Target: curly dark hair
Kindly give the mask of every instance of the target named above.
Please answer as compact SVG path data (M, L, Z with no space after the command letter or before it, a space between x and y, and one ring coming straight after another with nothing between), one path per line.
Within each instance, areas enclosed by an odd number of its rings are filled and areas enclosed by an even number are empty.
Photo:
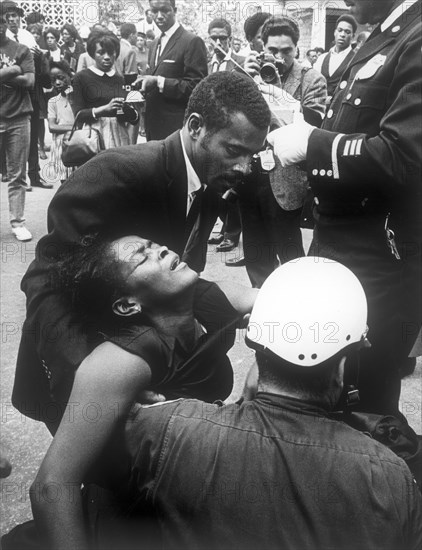
M64 60L56 61L52 59L49 60L49 65L50 71L54 68L55 68L59 69L65 73L70 77L73 77L73 72L68 62Z
M336 24L336 28L338 27L339 23L344 22L345 22L351 25L353 30L353 33L356 33L357 27L357 22L355 18L352 15L348 14L344 14L337 19Z
M67 31L72 38L73 40L82 42L82 40L80 36L78 31L74 25L67 23L65 23L62 27L60 32L63 33L64 30L68 30Z
M90 322L96 319L107 327L113 318L112 305L122 292L124 283L119 268L119 263L111 251L112 240L104 240L95 235L82 238L81 244L75 245L65 253L60 256L59 260L50 267L50 280L53 287L70 299L75 313L82 322Z
M227 30L228 34L229 38L230 37L232 33L232 29L230 24L227 20L220 18L214 18L210 23L208 27L208 34L210 34L211 30L215 28L223 28Z
M262 27L265 22L270 18L271 18L271 14L267 12L258 12L247 18L244 24L244 30L246 38L250 43L254 39L260 27Z
M117 58L120 53L120 42L116 35L110 31L94 31L89 35L86 48L88 53L94 60L95 56L96 45L98 44L109 54L114 54Z
M254 81L247 76L239 73L222 71L212 74L207 77L198 84L190 97L185 114L185 124L192 113L198 113L203 117L204 125L210 134L227 127L231 124L231 118L236 113L241 113L245 115L249 122L259 129L266 129L270 123L270 110Z
M300 32L298 23L293 19L288 17L274 16L267 20L264 25L262 31L262 39L265 45L266 44L269 36L276 36L283 35L290 36L296 47L300 37Z
M60 32L57 28L53 27L48 27L44 30L43 35L45 41L48 34L52 34L55 37L56 41L59 41L60 37Z

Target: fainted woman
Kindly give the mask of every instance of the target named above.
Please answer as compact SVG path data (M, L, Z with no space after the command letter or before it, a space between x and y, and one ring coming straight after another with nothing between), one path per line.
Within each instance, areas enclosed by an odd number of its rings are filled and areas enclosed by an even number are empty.
M176 254L164 247L135 235L107 242L90 239L60 263L54 272L53 280L70 292L78 315L82 314L88 331L95 319L99 319L98 344L77 370L67 408L31 490L31 500L38 531L46 535L43 548L76 549L88 548L87 534L84 527L81 484L95 483L114 491L122 491L119 475L124 467L121 462L113 462L113 450L120 448L119 434L123 434L123 425L131 409L143 390L152 390L170 399L181 397L193 397L210 401L226 398L231 392L233 377L231 365L226 353L234 342L235 330L252 307L257 291L229 283L218 285L200 279ZM52 492L63 495L70 489L72 498L54 498Z
M120 42L114 34L108 31L102 31L91 34L87 42L87 52L96 63L83 71L77 72L73 80L74 98L73 110L79 122L87 123L99 130L103 138L105 149L122 146L130 144L128 124L136 124L139 117L138 112L130 105L124 101L126 96L125 83L123 76L119 75L114 68L114 63L120 52Z

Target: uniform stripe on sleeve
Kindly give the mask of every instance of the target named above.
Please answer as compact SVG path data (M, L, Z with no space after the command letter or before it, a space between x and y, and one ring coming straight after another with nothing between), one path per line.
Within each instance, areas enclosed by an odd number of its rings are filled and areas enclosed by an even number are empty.
M338 150L340 141L344 135L345 134L338 134L334 140L333 142L332 149L332 159L333 175L333 179L340 179L338 161ZM350 143L350 141L346 143Z
M361 154L361 150L363 142L363 138L359 139L357 144L356 151L356 156L360 156Z
M351 141L349 140L347 141L346 141L343 153L343 156L348 156L351 144Z
M357 142L357 140L353 140L351 144L350 151L350 156L354 156L355 154Z

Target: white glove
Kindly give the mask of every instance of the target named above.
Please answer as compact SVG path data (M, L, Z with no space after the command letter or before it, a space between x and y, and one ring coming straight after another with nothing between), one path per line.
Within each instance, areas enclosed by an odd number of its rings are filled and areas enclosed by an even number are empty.
M273 131L268 134L267 139L268 143L273 147L274 153L280 161L282 167L290 166L305 160L310 136L312 132L315 128L304 121L302 113L296 113L294 123Z

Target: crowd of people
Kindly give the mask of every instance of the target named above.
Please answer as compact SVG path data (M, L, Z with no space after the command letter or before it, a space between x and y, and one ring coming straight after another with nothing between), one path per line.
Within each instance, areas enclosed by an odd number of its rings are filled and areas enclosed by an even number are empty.
M176 0L150 0L142 23L124 23L118 28L107 19L89 29L45 27L41 13L26 15L27 31L21 27L22 9L13 0L0 3L1 104L0 108L2 172L8 186L11 230L20 242L32 239L24 218L27 173L33 186L52 187L40 177L39 157L47 161L53 177L62 184L48 207L48 233L38 242L36 258L21 281L27 304L12 399L16 409L46 424L54 438L30 491L34 521L17 527L2 538L2 549L48 548L65 550L135 548L263 548L416 549L422 545L422 443L399 410L402 373L422 324L422 221L421 0L345 1L350 12L338 18L330 51L314 48L300 59L300 23L289 16L258 11L244 21L244 40L234 36L226 18L211 19L203 39L178 23ZM218 253L233 250L242 242L243 251L226 266L246 266L250 288L201 279L210 243ZM104 150L77 168L63 166L63 141L78 124L88 125L100 133ZM233 371L227 355L238 328L246 328L246 344L257 354L239 403L223 405L233 386ZM70 403L96 403L103 413L97 423L86 422L80 406L66 414ZM70 498L39 498L55 486L77 487ZM313 228L313 242L306 258L301 227ZM51 151L45 147L45 117L52 137ZM52 402L61 413L52 422L47 412ZM368 23L374 31L356 32ZM213 232L218 216L223 228Z

